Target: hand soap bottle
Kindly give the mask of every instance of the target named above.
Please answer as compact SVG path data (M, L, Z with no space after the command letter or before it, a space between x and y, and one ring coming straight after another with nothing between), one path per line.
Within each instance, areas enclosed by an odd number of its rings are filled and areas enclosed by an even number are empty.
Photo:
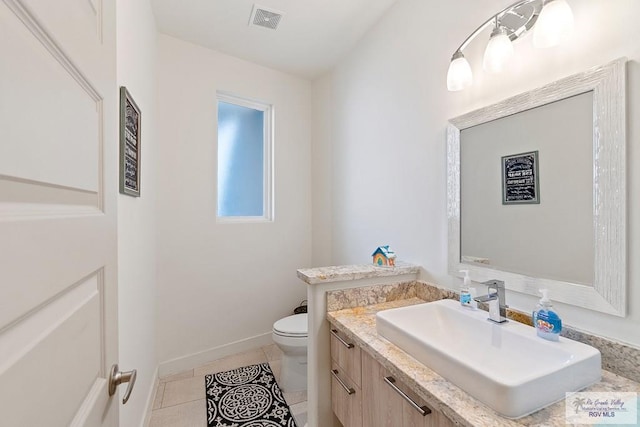
M477 292L475 287L469 287L470 297L470 301L469 305L471 308L474 311L478 309L478 303L475 299L476 296L477 298Z
M469 270L460 270L460 272L465 274L464 281L463 279L463 284L460 290L460 304L464 307L471 307L471 297L470 288L471 280L469 276Z
M548 297L548 289L541 289L540 292L542 296L538 305L532 315L533 324L539 337L553 341L559 341L559 335L562 329L562 323L560 318L553 308L553 307Z

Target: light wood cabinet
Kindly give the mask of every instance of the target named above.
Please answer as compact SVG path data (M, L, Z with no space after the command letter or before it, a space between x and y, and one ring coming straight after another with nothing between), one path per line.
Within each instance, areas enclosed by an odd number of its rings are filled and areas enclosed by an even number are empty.
M335 329L331 328L331 342L330 346L331 350L331 358L336 364L340 366L346 375L350 378L353 383L359 387L361 386L361 350L359 346L357 346L341 333Z
M331 349L332 365L331 370L332 410L344 427L363 427L362 418L361 361L361 349L350 342L336 330L331 329Z
M385 384L382 379L387 372L382 366L366 353L363 353L362 362L364 373L363 415L364 425L371 427L398 427L402 425L403 402L400 396L392 390L392 388Z
M428 407L416 393L393 377L391 373L369 355L336 331L332 329L331 344L332 368L332 409L344 427L453 427L453 423L441 413Z
M349 379L337 364L332 363L332 379L331 383L332 399L332 410L344 427L363 427L362 416L362 392L361 388L354 384L349 383Z
M433 410L426 405L419 396L408 387L395 379L392 374L379 363L366 353L362 351L362 386L363 394L362 398L363 424L368 427L451 427L455 425L440 412Z

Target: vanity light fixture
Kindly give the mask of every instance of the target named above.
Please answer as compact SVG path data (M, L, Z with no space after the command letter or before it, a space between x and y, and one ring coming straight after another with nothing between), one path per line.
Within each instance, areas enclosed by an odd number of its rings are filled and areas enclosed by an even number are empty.
M485 71L497 73L502 72L505 66L514 54L514 49L511 40L507 34L507 30L499 24L497 16L495 19L495 26L492 32L484 54L483 67Z
M484 54L483 63L484 70L490 72L500 72L505 69L514 52L512 42L523 36L535 26L534 35L534 47L552 47L563 41L573 31L573 17L571 9L566 0L520 0L497 13L487 20L465 39L452 56L447 76L447 86L449 91L458 91L464 89L472 84L473 77L470 65L464 56L462 52L484 29L493 23L494 27Z
M464 89L472 84L472 71L470 65L460 50L459 50L453 55L447 77L447 86L450 91L458 91Z
M545 5L541 12L536 26L534 30L533 43L536 48L546 48L556 46L569 36L573 30L574 21L572 11L566 0L554 0Z

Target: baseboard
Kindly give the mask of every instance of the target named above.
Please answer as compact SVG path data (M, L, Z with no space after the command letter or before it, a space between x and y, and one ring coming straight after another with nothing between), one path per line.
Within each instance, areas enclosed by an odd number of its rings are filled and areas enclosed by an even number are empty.
M266 333L227 344L209 349L204 351L188 355L160 363L158 370L158 375L160 379L171 375L189 370L221 358L253 349L272 344L272 331Z
M145 414L142 425L144 427L148 427L150 422L154 404L158 388L159 382L158 372L159 368L157 366L154 375L154 381L151 389L147 399Z

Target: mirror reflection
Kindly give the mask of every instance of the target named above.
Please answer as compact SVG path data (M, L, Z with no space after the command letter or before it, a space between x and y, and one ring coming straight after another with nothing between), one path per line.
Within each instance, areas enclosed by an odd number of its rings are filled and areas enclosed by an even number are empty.
M594 281L593 178L593 91L584 93L461 130L460 135L460 237L461 241L460 262L474 264L529 276L575 283L592 286Z

